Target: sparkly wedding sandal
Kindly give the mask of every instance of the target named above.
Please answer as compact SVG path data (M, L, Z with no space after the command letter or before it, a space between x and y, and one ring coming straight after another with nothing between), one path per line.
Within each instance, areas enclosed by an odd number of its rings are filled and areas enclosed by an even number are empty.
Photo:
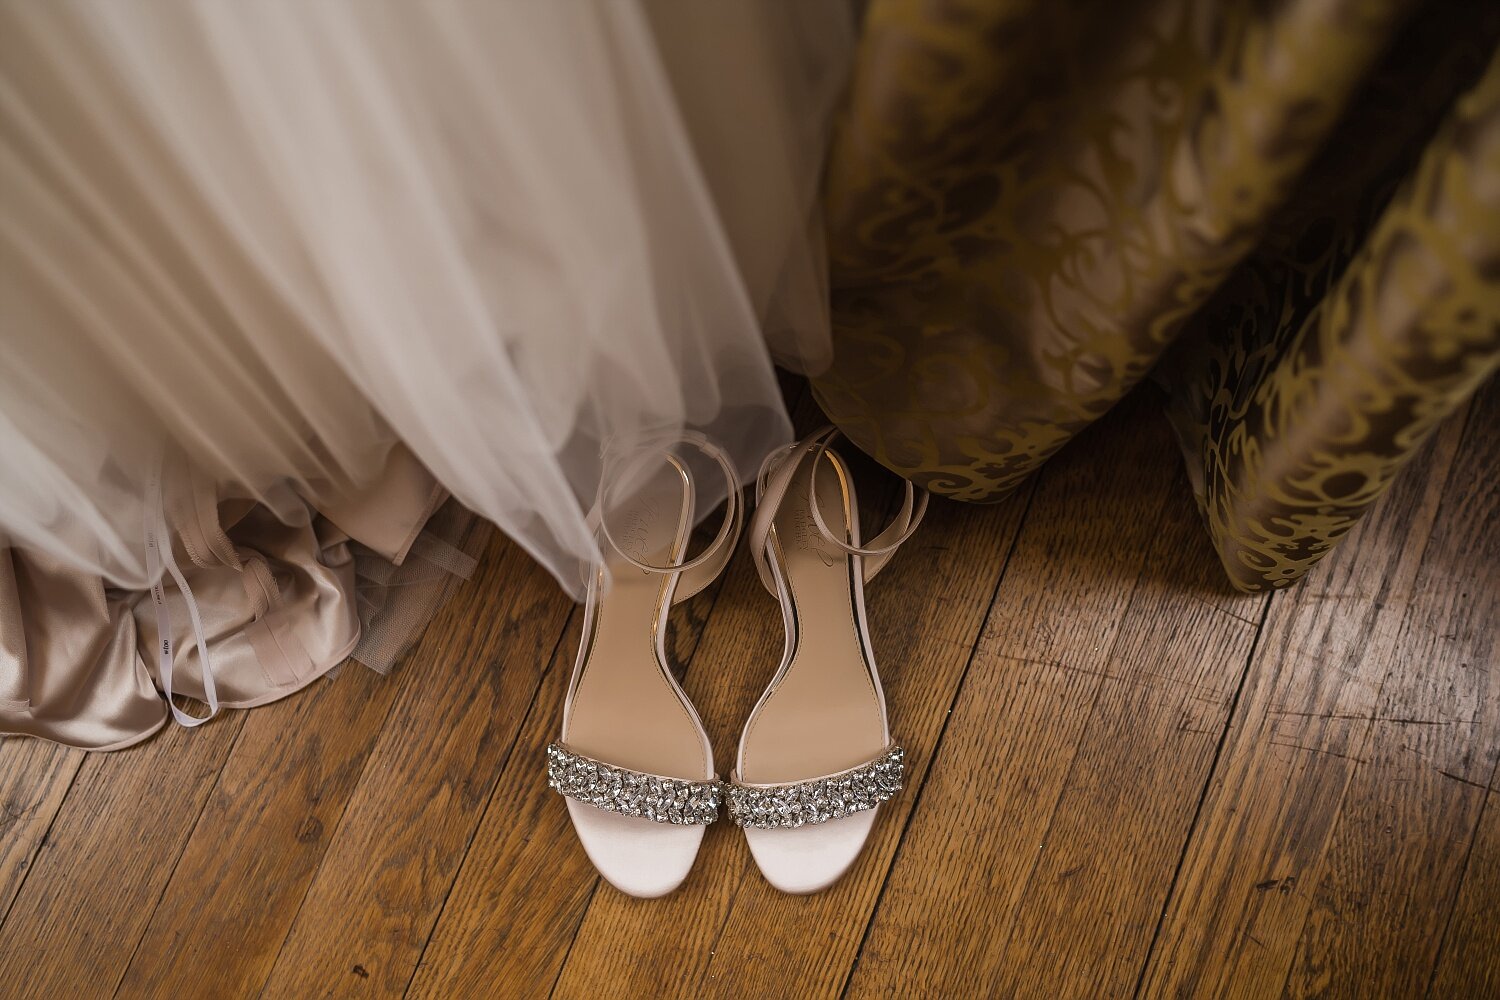
M737 477L725 454L700 435L688 434L681 439L715 460L723 470L729 489L724 521L712 543L694 559L686 559L695 493L687 464L671 451L676 442L637 459L628 471L647 482L620 503L612 492L626 476L608 474L591 519L601 540L606 564L594 567L588 581L582 640L565 701L561 741L547 747L547 782L565 797L573 825L592 863L613 886L630 895L649 899L667 894L681 884L693 864L707 824L717 819L721 789L702 722L668 667L664 646L668 610L710 584L726 565L743 523L743 505Z
M839 432L826 428L768 458L757 483L757 508L749 529L752 553L763 583L780 602L787 634L782 663L745 724L727 794L731 820L744 828L750 850L763 875L777 888L790 893L812 893L833 884L857 858L872 828L878 807L902 788L904 752L891 742L884 698L872 653L865 614L864 585L916 529L926 510L928 496L908 483L904 503L890 526L862 546L854 485L846 464L829 446Z

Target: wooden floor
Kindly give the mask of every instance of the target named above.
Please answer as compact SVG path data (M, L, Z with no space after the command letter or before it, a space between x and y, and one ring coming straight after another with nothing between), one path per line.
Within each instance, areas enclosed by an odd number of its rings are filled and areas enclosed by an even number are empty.
M98 756L14 738L0 745L0 995L28 997L736 997L1495 996L1500 989L1500 701L1496 623L1500 621L1500 393L1493 388L1447 424L1356 533L1302 585L1267 598L1228 592L1200 524L1174 446L1148 397L1133 398L1050 464L1023 494L992 508L935 503L928 522L870 591L869 613L897 736L910 752L909 788L882 813L866 855L835 889L810 899L777 895L760 879L735 828L716 824L685 887L662 902L629 900L596 879L542 773L542 749L555 732L579 625L577 610L516 547L496 538L477 578L458 592L392 678L352 668L296 697L188 732L172 727L139 749ZM779 653L782 625L743 557L719 586L686 606L672 645L722 762Z

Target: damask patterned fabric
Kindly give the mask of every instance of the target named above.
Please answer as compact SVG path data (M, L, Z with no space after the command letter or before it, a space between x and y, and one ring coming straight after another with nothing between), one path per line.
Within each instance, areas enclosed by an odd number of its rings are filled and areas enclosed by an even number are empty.
M1500 366L1500 5L1486 0L1287 0L1278 4L1199 0L1093 3L1080 0L871 0L846 116L834 145L825 186L834 314L834 363L813 384L819 402L847 436L885 465L942 495L975 502L1001 499L1149 373L1163 386L1211 534L1232 583L1250 592L1296 581L1348 531L1435 426Z

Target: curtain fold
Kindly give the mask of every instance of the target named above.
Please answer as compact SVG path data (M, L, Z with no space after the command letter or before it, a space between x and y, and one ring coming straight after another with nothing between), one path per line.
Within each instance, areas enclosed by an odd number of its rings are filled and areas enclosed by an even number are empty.
M813 389L832 419L878 461L940 494L976 502L999 500L1152 371L1162 386L1213 541L1233 585L1251 591L1293 583L1357 521L1439 420L1463 402L1500 365L1500 275L1497 271L1496 53L1500 7L1456 0L1428 4L1298 0L1274 5L1193 0L1036 4L1019 0L872 0L858 50L849 109L836 134L826 184L835 358Z

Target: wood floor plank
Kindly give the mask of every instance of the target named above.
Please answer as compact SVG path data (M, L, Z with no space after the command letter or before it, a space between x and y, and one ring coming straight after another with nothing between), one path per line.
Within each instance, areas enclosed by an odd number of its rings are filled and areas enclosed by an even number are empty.
M572 604L541 567L518 546L496 536L495 547L482 562L478 582L445 609L446 627L431 627L402 667L402 688L274 965L263 995L273 997L403 995L484 808L534 696L546 664L563 632Z
M576 613L553 657L526 722L516 750L510 757L408 992L410 997L442 998L485 995L502 982L510 996L547 996L570 949L582 914L601 881L576 840L563 802L545 784L545 746L558 737L563 703L580 639L582 616ZM688 673L722 586L722 580L697 597L674 609L668 634L669 661Z
M40 740L21 737L0 739L0 934L3 934L4 917L31 868L32 862L63 801L86 755L84 751Z
M1352 778L1372 753L1383 684L1392 671L1407 666L1399 655L1401 634L1462 430L1462 419L1448 424L1361 525L1307 580L1273 599L1246 685L1142 980L1144 996L1262 996L1280 992L1286 981Z
M595 871L574 842L567 815L545 784L545 746L554 739L572 658L563 652L577 649L581 617L575 614L539 689L517 745L508 760L408 990L408 997L482 996L502 981L513 996L542 997L550 990L596 880Z
M318 682L309 690L251 713L120 985L120 997L225 997L254 995L265 981L308 884L323 855L396 692L398 681L351 664L334 680Z
M1392 668L1382 688L1367 740L1315 882L1308 883L1311 903L1283 993L1289 997L1418 996L1428 983L1500 753L1500 678L1491 677L1500 655L1500 534L1491 528L1500 514L1500 437L1500 390L1478 399L1447 483L1399 633L1386 657ZM1496 929L1495 949L1500 952L1500 926Z
M795 899L774 894L755 871L739 831L723 821L710 829L689 882L672 896L654 902L635 901L603 885L593 897L554 992L556 997L635 996L691 996L723 989L743 995L785 995L793 979L765 977L759 948L794 948L778 953L786 978L824 962L821 980L835 990L858 944L861 922L854 915L869 910L915 788L883 816L868 852L840 886L816 897ZM921 773L992 592L1023 505L1014 501L984 510L935 503L928 521L869 591L869 618L897 735L910 752L914 774ZM687 688L710 733L720 770L728 768L742 723L780 659L783 631L776 603L766 595L746 558L736 559L698 653L699 665L687 675ZM741 902L746 903L757 930L777 920L771 908L785 907L800 923L778 927L780 941L747 941L742 935L718 932ZM798 982L794 994L816 996L814 984ZM717 940L725 965L709 966Z
M231 712L192 731L171 724L142 746L114 753L89 755L84 761L0 933L0 984L21 984L19 996L87 999L112 996L245 720L244 712Z
M386 678L351 662L335 679L316 683L304 692L251 713L122 982L121 996L242 996L257 993L266 980L310 882L327 849L398 692L408 683L419 683L423 667L403 668ZM462 629L485 610L484 589L497 584L482 571L476 579L458 582L431 624L435 637ZM475 525L463 544L489 542L489 558L498 560L503 546L488 528ZM425 656L427 645L419 641L406 659L434 670L436 661Z
M1097 696L1029 874L988 987L989 995L1103 998L1132 994L1246 670L1268 597L1232 594L1203 536L1200 517L1184 479L1173 487L1144 569L1099 682Z
M1493 785L1493 778L1481 819L1467 860L1465 876L1455 908L1451 914L1437 964L1427 995L1434 1000L1467 996L1490 997L1500 995L1500 794Z
M1140 399L1096 426L1048 464L942 742L847 990L849 996L981 996L1039 989L1048 996L1103 996L1130 990L1138 967L1119 957L1144 952L1256 629L1257 602L1214 589L1216 567L1184 492L1174 444ZM1060 940L1036 955L1037 941L1055 933Z

